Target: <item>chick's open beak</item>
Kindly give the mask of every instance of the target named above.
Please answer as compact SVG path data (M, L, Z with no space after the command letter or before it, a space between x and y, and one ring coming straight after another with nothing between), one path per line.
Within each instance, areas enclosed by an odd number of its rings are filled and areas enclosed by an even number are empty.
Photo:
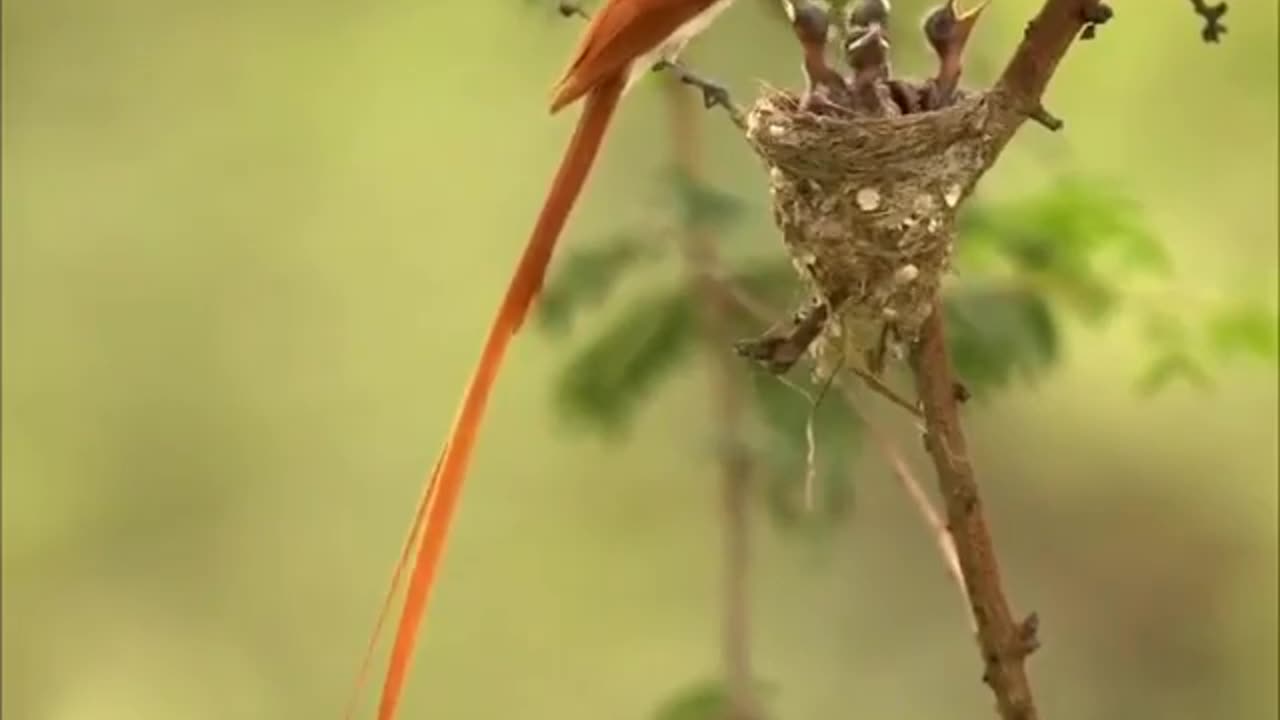
M969 37L981 14L989 4L990 0L985 0L972 8L962 13L957 10L957 0L948 0L948 12L953 19L952 27L948 44L950 49L957 53L961 52L965 46Z
M853 36L849 41L846 48L850 64L857 70L863 70L882 65L886 62L889 45L883 26L878 23L872 23L868 29Z

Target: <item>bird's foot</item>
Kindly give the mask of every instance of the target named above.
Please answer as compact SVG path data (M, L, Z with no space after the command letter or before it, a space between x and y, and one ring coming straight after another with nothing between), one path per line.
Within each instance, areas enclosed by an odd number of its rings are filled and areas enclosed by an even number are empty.
M678 62L667 60L661 60L652 67L655 72L670 71L683 83L699 89L703 96L704 106L708 109L718 106L730 109L732 101L728 90L723 85L700 76L690 70Z
M729 113L735 123L742 125L742 113L733 102L731 95L725 86L717 82L702 77L676 61L662 60L653 65L652 71L657 72L670 71L683 83L696 88L701 91L705 108L709 109L719 106Z
M557 6L557 10L564 18L579 17L585 20L590 20L590 15L579 3L568 0L561 0Z

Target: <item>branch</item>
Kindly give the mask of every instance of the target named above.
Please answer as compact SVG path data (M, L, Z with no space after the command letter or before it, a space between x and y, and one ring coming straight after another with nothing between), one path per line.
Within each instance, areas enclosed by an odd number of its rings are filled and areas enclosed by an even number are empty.
M996 91L1007 93L1017 101L1018 106L1029 113L1040 108L1041 98L1058 64L1073 41L1087 25L1104 23L1112 18L1112 10L1100 0L1046 0L1040 12L1027 25L1023 38L996 85Z
M854 413L860 418L895 477L911 499L919 514L931 531L946 571L955 584L965 607L965 612L973 632L977 632L976 622L970 609L971 603L954 542L944 520L923 488L913 475L902 454L892 442L860 409L857 397L847 385L841 384L840 389L846 402Z
M1037 620L1034 614L1019 623L1014 620L1004 593L999 567L960 422L952 367L947 348L941 312L935 304L935 310L926 321L913 360L917 386L924 409L926 429L926 446L936 469L939 488L946 504L947 525L954 540L961 570L970 595L970 604L985 665L984 680L995 693L1000 714L1004 720L1034 720L1037 715L1023 661L1038 645L1035 636Z
M993 90L993 95L1001 98L1019 113L1053 131L1062 130L1063 122L1045 109L1042 104L1042 96L1058 64L1075 38L1090 39L1094 37L1097 27L1109 21L1114 16L1111 7L1100 0L1047 0L1040 12L1026 26L1024 37ZM1007 126L995 144L996 153L1011 139L1021 122L1015 122Z
M932 531L945 567L955 583L965 604L971 627L976 633L976 624L972 614L968 609L969 603L966 585L959 563L953 539L942 518L910 470L901 454L888 437L879 430L862 411L856 396L851 387L841 379L835 379L835 383L852 412L863 421L893 473L915 504L922 518ZM705 278L723 298L754 319L766 321L777 314L769 304L759 300L744 290L722 279L709 275ZM852 371L874 392L921 420L925 417L920 409L902 398L873 375L854 367Z
M742 437L743 415L739 369L729 351L732 305L714 279L714 268L719 264L713 239L704 227L689 225L683 245L688 272L697 297L703 332L708 342L709 370L716 418L713 425L719 429L719 455L723 520L723 571L722 652L729 717L733 720L754 720L758 715L751 664L748 589L750 553L749 514L751 465ZM680 171L691 181L698 182L702 175L700 114L679 77L667 84L674 160Z
M1206 0L1191 0L1194 12L1203 18L1205 22L1201 35L1205 43L1219 43L1222 35L1226 34L1227 30L1226 26L1221 23L1221 18L1226 14L1228 7L1226 2L1220 2L1210 6Z
M786 331L772 329L758 339L738 341L734 345L734 351L741 356L759 363L773 375L784 376L801 358L819 334L828 315L827 305L812 305L796 313ZM706 279L723 299L746 315L758 321L767 322L778 314L772 306L754 297L748 292L724 279L708 275ZM849 371L856 375L873 391L918 419L924 419L919 407L907 400L873 374L858 367L849 367Z
M1036 720L1038 716L1024 663L1026 657L1038 647L1036 614L1016 622L1004 593L1000 570L960 420L953 366L947 347L941 300L938 296L922 328L912 359L918 393L924 410L926 430L925 441L937 474L938 485L946 505L947 522L966 587L985 668L983 679L993 690L1000 716L1005 720ZM1071 44L1086 27L1094 27L1112 18L1110 8L1098 0L1046 0L1039 13L1028 25L1024 36L991 94L1026 117L1053 118L1042 106L1042 97L1055 70ZM1011 118L1000 137L995 138L992 161L1022 123L1020 118Z
M998 709L1003 720L1034 720L1038 717L1025 669L1025 658L1039 646L1036 634L1038 619L1034 613L1020 622L1015 621L1003 591L1000 570L960 422L953 368L948 352L940 300L935 300L933 312L925 322L912 362L926 423L926 445L935 466L939 487L945 500L948 526L955 542L960 567L970 594L970 604L985 665L984 679L996 695ZM1042 106L1042 97L1061 59L1084 28L1103 24L1113 16L1109 7L1098 0L1046 0L1039 13L1028 25L1023 38L992 92L1012 99L1012 105L1029 116L1051 117ZM1018 126L1016 122L999 145L1007 143Z

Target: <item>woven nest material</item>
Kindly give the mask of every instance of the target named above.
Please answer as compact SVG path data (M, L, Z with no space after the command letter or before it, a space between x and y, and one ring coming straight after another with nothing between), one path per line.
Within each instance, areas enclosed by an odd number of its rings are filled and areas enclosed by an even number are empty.
M833 312L818 346L842 336L841 358L863 361L866 366L878 373L886 349L898 355L903 344L912 342L931 309L951 257L957 211L989 163L988 104L982 96L966 96L944 110L886 117L861 117L851 111L832 109L821 114L802 109L797 97L784 91L767 89L747 116L747 138L767 164L774 216L795 267L814 292L816 302L826 303Z

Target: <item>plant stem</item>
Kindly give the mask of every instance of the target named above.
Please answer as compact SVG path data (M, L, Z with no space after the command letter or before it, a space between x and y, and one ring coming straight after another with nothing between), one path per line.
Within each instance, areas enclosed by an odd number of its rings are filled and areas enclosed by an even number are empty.
M951 360L947 348L939 302L923 327L913 361L917 387L925 414L926 446L936 470L939 489L946 506L947 527L954 542L984 662L984 680L993 690L1002 720L1034 720L1038 717L1023 660L1037 647L1035 633L1038 620L1034 614L1016 623L1004 594L999 567L960 421Z
M758 717L751 663L749 601L750 527L749 511L751 462L742 440L743 406L739 365L731 351L730 323L733 311L713 279L718 262L714 238L706 227L692 224L685 228L683 247L689 278L695 290L707 358L715 427L719 433L717 440L721 499L723 571L721 653L728 705L727 720L754 720ZM667 81L670 128L674 160L679 171L692 183L701 182L703 173L701 126L703 110L694 102L697 97L676 79Z

